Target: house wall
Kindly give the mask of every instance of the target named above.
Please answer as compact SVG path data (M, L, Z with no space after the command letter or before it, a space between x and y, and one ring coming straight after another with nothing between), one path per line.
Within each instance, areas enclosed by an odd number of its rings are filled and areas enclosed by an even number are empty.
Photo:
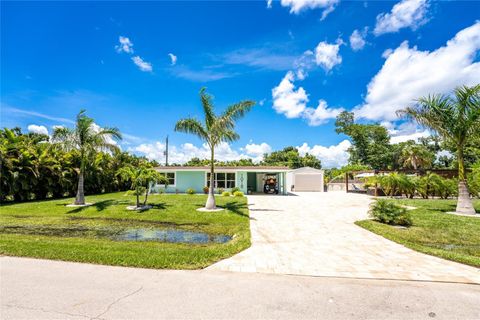
M153 192L158 192L161 190L168 193L185 193L187 189L192 188L198 193L203 193L203 188L206 184L205 179L206 176L204 171L176 171L175 181L175 185L170 185L165 189L163 185L155 185L152 189Z

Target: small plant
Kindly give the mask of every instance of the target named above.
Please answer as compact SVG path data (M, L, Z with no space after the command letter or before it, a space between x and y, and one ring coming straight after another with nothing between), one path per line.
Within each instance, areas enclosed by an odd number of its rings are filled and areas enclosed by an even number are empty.
M241 191L239 187L235 187L231 189L231 193L234 194L239 191Z
M236 191L232 194L236 197L244 197L244 193L241 191Z
M203 192L206 194L210 193L209 192L209 188L210 187L207 186L203 187Z
M224 193L224 189L222 188L218 188L220 189L216 189L218 190L218 194L223 194Z
M382 223L393 225L411 226L412 222L411 218L406 209L399 206L392 202L382 199L380 199L375 202L371 204L369 212L370 216L376 220Z
M196 191L192 188L188 188L186 191L187 194L192 195L196 194Z
M226 197L230 197L231 195L231 193L227 191L223 191L225 192L222 192L222 196Z

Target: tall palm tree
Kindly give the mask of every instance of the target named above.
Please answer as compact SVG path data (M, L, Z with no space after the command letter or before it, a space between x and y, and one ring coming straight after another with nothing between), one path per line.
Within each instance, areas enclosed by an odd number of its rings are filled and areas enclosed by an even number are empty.
M468 214L475 214L472 202L470 198L466 182L466 173L464 163L464 148L467 140L480 134L480 83L471 87L465 86L457 87L454 91L454 96L438 95L432 95L418 99L415 105L399 111L399 115L404 116L409 119L413 119L420 124L431 129L439 134L446 140L453 142L456 146L457 150L458 170L458 200L456 210L457 213Z
M81 110L78 114L76 120L75 128L56 127L53 133L52 141L68 151L73 150L78 150L80 157L80 166L79 171L77 192L74 205L85 205L84 188L84 179L85 169L88 162L93 160L93 156L99 151L114 151L119 149L113 142L123 139L121 134L117 128L99 128L94 122L94 120L86 115L86 110Z
M208 196L205 207L208 211L216 208L214 193L214 177L215 147L224 142L232 142L238 140L239 136L234 130L236 121L242 117L254 106L255 102L248 100L239 102L228 107L222 114L218 115L214 114L213 97L207 93L205 87L200 90L200 97L205 119L203 123L194 118L188 118L180 120L176 123L175 131L194 134L207 143L211 151L210 168L210 184Z

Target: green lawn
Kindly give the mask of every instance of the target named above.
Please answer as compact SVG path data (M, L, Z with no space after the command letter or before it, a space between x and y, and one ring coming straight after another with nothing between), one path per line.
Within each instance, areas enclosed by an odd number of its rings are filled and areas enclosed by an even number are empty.
M386 238L404 245L412 249L428 254L474 266L480 267L480 218L459 216L447 214L445 212L455 211L456 200L410 199L403 199L401 200L392 200L399 204L416 207L417 209L409 211L412 217L413 225L406 229L401 229L371 220L365 220L356 222L356 224ZM480 212L480 200L475 200L474 204L476 211Z
M246 198L217 197L217 205L228 209L213 213L197 212L196 208L204 206L206 195L153 195L149 197L149 203L155 205L152 209L142 212L126 211L126 205L135 205L135 198L122 192L87 197L87 202L94 202L95 206L80 208L68 208L65 204L73 203L73 199L67 199L0 205L0 254L114 265L154 268L191 269L203 268L217 261L231 256L250 246L249 218ZM130 228L172 228L204 232L214 235L220 234L234 236L232 240L223 244L179 244L150 241L146 242L113 240L112 236Z

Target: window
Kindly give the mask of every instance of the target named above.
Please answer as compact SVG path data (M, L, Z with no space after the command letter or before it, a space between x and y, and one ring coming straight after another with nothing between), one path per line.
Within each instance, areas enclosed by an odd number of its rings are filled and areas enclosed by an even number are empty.
M170 186L175 186L175 172L164 172L160 173L162 176L166 177L166 178L168 182L167 184Z
M235 186L235 173L231 173L217 172L215 175L214 180L214 184L216 188L234 188ZM207 173L207 186L210 187L210 173Z

